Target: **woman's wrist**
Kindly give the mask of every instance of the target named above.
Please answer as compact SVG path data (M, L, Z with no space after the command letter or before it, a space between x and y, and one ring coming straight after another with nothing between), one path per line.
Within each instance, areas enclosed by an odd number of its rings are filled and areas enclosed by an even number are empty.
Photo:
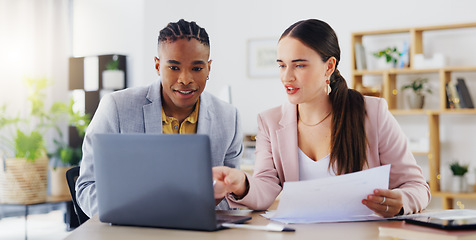
M249 189L249 182L247 177L245 173L244 176L245 174L244 179L245 177L244 184L244 188L240 189L239 191L235 191L231 193L235 199L241 199L245 197L248 193Z

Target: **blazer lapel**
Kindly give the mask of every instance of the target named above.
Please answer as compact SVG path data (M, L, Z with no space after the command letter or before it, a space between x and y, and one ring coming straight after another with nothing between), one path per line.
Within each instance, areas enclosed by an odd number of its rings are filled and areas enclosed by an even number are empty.
M209 104L209 100L207 97L205 93L202 93L200 97L199 115L198 117L197 134L205 134L211 136L213 136L212 129L213 131L212 124L212 119L211 115L213 111L212 107L213 106Z
M282 117L279 123L282 128L276 130L278 144L282 167L284 173L285 181L299 181L299 172L298 151L297 128L297 112L296 105L292 104L285 104L282 108Z
M146 97L150 102L150 103L143 106L145 133L162 133L162 114L161 91L161 85L160 81L157 81L149 87L149 91Z

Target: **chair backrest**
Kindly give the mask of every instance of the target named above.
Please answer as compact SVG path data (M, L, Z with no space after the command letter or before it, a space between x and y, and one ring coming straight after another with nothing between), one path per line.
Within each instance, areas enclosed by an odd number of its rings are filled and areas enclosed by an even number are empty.
M80 225L89 219L89 218L81 209L77 203L76 197L75 186L76 181L79 175L80 166L77 166L70 169L66 172L66 177L69 188L71 194L72 200L77 217Z

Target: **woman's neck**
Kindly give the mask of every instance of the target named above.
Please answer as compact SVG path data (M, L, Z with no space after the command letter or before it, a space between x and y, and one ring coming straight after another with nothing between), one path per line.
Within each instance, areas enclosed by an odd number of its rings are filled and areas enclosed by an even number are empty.
M332 109L332 108L329 97L326 97L321 100L312 102L298 104L297 108L298 112L298 119L301 119L301 121L308 125L317 123L324 119L326 117L331 113Z

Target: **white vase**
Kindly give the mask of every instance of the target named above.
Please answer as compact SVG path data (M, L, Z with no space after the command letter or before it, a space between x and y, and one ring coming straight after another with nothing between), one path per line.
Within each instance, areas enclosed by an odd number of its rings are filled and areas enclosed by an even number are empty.
M467 183L465 177L463 176L453 176L452 181L452 189L451 187L452 192L457 193L466 192L467 187Z
M102 72L102 85L103 89L114 90L116 90L123 89L125 84L125 78L124 71L120 70L106 70Z
M417 94L413 94L413 93L411 94L407 94L407 98L406 98L408 106L411 109L422 109L424 105L424 101L425 97L424 95Z

